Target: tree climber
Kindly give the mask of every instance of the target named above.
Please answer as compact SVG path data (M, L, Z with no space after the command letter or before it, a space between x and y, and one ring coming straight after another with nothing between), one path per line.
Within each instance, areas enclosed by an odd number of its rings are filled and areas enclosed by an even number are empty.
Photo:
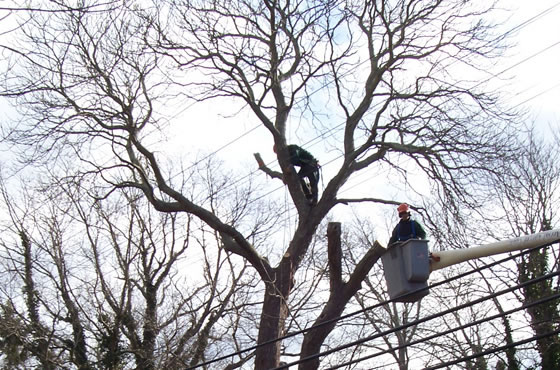
M426 233L422 227L420 223L415 220L411 219L411 215L408 204L404 203L398 206L397 210L400 220L394 229L391 237L388 244L390 246L396 242L403 242L410 239L426 239Z
M301 167L297 173L299 177L303 191L307 199L312 206L316 205L318 201L318 185L320 176L319 171L320 167L317 159L316 159L307 151L297 145L293 144L287 146L290 163L294 166ZM276 154L276 145L272 148ZM305 180L307 178L310 184L307 184Z

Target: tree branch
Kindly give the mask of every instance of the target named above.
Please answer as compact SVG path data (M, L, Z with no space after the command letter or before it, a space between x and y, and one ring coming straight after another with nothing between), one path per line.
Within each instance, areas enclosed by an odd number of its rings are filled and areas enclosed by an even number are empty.
M341 254L342 256L341 247L341 224L338 222L332 222L328 224L327 232L328 244L329 279L330 277L330 288L331 292L339 290L342 285L342 271Z
M260 153L254 153L254 156L259 166L259 169L264 172L272 178L275 178L283 180L283 175L281 172L270 170L272 169L268 168L262 159Z

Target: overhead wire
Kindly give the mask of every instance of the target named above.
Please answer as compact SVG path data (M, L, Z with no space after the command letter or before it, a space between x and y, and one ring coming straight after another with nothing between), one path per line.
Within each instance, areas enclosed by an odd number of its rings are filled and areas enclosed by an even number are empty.
M530 101L535 99L551 91L556 89L556 88L560 87L560 82L558 82L558 83L530 97L520 103L519 104L519 105L523 105L529 102Z
M529 249L520 252L503 258L473 269L431 284L427 287L416 290L396 298L383 301L376 304L332 319L326 320L320 323L307 328L288 333L280 337L257 344L204 362L188 368L188 370L209 365L216 362L224 360L231 357L237 356L249 351L284 340L333 323L350 318L357 315L376 309L390 303L397 302L401 299L447 284L451 282L485 270L515 259L539 249L544 248L559 242L556 241ZM290 366L301 362L289 363ZM315 358L306 358L305 361ZM557 276L560 272L555 272ZM350 345L340 349L350 347Z
M280 338L270 341L265 342L252 347L250 347L239 352L225 356L219 358L203 364L192 367L195 368L207 364L222 360L245 352L251 350L255 349L261 346L270 344L290 337L312 329L319 326L314 326L299 332L290 333L290 335L284 336ZM559 44L557 43L551 45L545 49L540 51L525 59L503 70L497 74L492 77L496 77L519 65L528 61L534 57L551 48ZM516 31L522 28L531 23L537 19L541 17L554 8L560 4L557 4L531 18L527 21L513 28L510 32ZM262 196L263 197L269 194L282 188L284 186L281 186ZM217 151L214 154L221 150L235 141L235 140L226 145L222 147ZM345 123L341 123L341 124L333 128L339 127ZM390 301L382 302L383 305ZM344 317L340 317L336 319L339 320ZM325 325L328 323L321 323L321 325ZM524 103L531 99L529 99L522 103ZM374 305L376 306L371 307L378 307L378 305ZM356 312L363 312L363 310L359 310L361 311Z
M490 316L475 320L471 322L433 334L429 336L414 340L401 345L391 347L385 350L340 364L335 367L331 367L330 369L334 369L371 359L390 352L408 347L440 337L450 334L456 331L461 330L488 322L493 320L498 319L529 308L549 302L556 299L560 298L560 293L557 293L519 306L500 313L495 314ZM555 272L544 277L544 279L559 275L559 272ZM396 327L395 331L401 330L407 328L403 326ZM530 281L528 285L537 283L543 279L536 281ZM524 287L519 285L514 286L514 290ZM486 296L485 300L494 298L492 296ZM500 291L499 294L503 294Z
M556 329L549 332L512 342L502 346L494 347L484 351L474 353L471 355L467 355L448 361L422 368L424 370L430 370L444 368L449 369L451 365L456 365L466 361L472 360L492 354L505 351L505 350L518 347L541 339L560 334L560 329ZM384 363L383 365L372 367L368 365L368 370L379 369L385 369L388 363ZM406 346L397 346L392 349L396 350L406 348ZM389 364L395 365L396 368L400 365L397 361L393 361ZM327 367L330 370L337 369L342 366ZM354 364L356 362L348 361L350 365Z
M559 45L560 45L560 41L557 41L539 50L519 61L513 64L496 74L494 77L496 77L509 71L510 70L515 68L522 64L527 62ZM488 83L488 80L484 81Z
M490 354L503 351L507 349L512 348L548 337L560 334L560 328L548 332L541 334L536 335L532 337L520 340L498 347L486 350L469 356L465 356L460 358L433 366L427 367L423 370L433 370L443 368L449 368L450 365L453 365L484 356Z
M508 35L515 32L520 30L525 27L546 15L550 13L556 8L560 6L560 2L558 2L540 12L523 22L522 22L505 33L505 35Z
M319 358L339 351L351 347L368 342L383 336L397 332L397 331L421 324L457 311L480 303L485 301L513 291L539 282L560 275L560 271L556 271L530 280L488 295L459 305L419 319L411 321L401 325L364 338L347 343L319 353L315 354L287 364L288 367ZM285 365L274 369L275 370L286 369Z
M522 29L553 11L556 7L560 6L560 2L551 6L505 32L503 35L508 35L516 32ZM477 86L499 76L512 69L530 60L555 46L559 44L560 42L557 42L539 51L508 67L476 85ZM250 129L234 139L233 139L207 155L202 159L192 164L189 168L191 168L197 165L204 160L209 158L214 155L243 138L260 127L261 125L257 124L256 126ZM321 134L310 140L305 144L309 144L321 138L326 134L332 134L332 132L344 126L344 121L330 129L325 133ZM238 179L233 181L232 185L244 180L260 170L256 169ZM282 186L279 186L272 191L264 195L268 195L282 188ZM309 94L316 94L320 89L318 88ZM359 64L362 65L367 62L367 60ZM266 165L273 163L273 160ZM342 158L342 155L336 158Z

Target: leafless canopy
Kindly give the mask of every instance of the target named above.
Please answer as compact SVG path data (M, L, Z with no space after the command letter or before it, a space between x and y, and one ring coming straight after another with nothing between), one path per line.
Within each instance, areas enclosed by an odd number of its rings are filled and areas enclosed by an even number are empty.
M500 104L499 96L487 90L484 69L505 44L487 21L495 6L494 2L453 0L411 0L357 1L215 0L132 2L130 1L89 2L82 8L69 8L57 2L38 3L52 12L22 12L22 25L14 41L2 40L2 52L6 59L2 94L16 101L23 118L5 132L8 139L27 148L28 159L42 159L51 164L67 155L80 160L80 169L70 175L99 180L96 184L109 185L95 195L102 197L119 188L138 188L156 209L163 212L185 212L203 221L222 236L225 248L246 260L258 273L265 287L258 341L262 343L279 337L283 332L295 275L309 251L316 229L336 205L368 201L383 204L398 204L400 199L342 198L337 194L349 179L363 171L388 166L402 176L399 181L407 182L407 171L413 169L428 179L434 192L452 209L460 203L474 205L472 194L515 153L510 140L513 113ZM281 173L259 165L264 172L285 182L298 214L297 224L276 266L251 243L247 233L202 198L193 197L184 167L167 166L164 153L156 152L157 134L166 132L166 105L170 101L192 104L208 101L237 103L236 110L248 109L276 144ZM299 119L304 129L324 139L324 148L341 154L316 207L309 207L287 156L287 139L294 130L288 122ZM256 350L256 368L272 368L280 362L280 343ZM371 266L380 255L372 252L354 267ZM386 185L381 177L373 182L372 189ZM338 309L321 316L337 315Z

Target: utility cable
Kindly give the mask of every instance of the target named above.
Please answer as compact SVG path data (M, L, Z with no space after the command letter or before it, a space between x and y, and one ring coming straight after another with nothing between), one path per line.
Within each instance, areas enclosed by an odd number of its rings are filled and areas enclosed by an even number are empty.
M525 100L518 104L519 105L523 105L532 100L538 97L555 89L559 87L560 87L560 82L550 87L545 90L538 93Z
M509 30L504 33L504 35L508 35L520 30L539 19L551 12L557 7L560 6L560 2L559 2L555 4L546 9L525 21L521 23Z
M511 260L515 259L539 249L547 247L558 242L558 240L544 245L525 250L513 255L497 260L474 269L443 280L432 284L427 287L410 292L397 298L387 300L359 310L324 321L316 325L300 330L285 334L285 335L275 339L266 341L214 359L203 362L187 369L194 369L214 363L235 356L240 355L246 352L290 338L341 320L344 320L363 313L383 306L390 303L396 302L401 299L417 294L421 292L441 286L448 283L496 266Z
M478 86L482 83L483 83L487 82L493 78L505 73L506 72L517 67L522 64L536 57L557 46L560 44L560 41L556 41L540 50L513 64L494 75L488 79L474 86Z
M517 341L510 344L505 345L491 349L475 354L468 356L462 357L458 359L433 366L425 368L424 370L431 370L443 368L449 368L449 366L480 357L490 354L503 351L507 349L515 347L548 337L560 334L560 328L550 332L534 336L529 338Z
M444 331L400 345L357 359L343 363L328 369L334 369L371 359L390 352L426 342L427 341L450 334L456 331L464 329L507 316L520 311L560 298L560 292L547 297L528 303L522 305L503 312L480 319L474 321L457 327L448 329ZM404 328L400 327L395 330L398 331Z
M389 334L391 334L403 329L421 324L465 308L470 307L488 300L513 291L554 277L560 275L560 271L553 272L499 291L488 295L439 312L435 314L429 315L423 318L412 321L397 327L386 330L376 334L335 347L326 351L315 354L290 363L285 366L275 368L272 370L277 370L289 368L289 366L295 365L322 357L350 347L353 347ZM421 291L426 289L418 290Z

